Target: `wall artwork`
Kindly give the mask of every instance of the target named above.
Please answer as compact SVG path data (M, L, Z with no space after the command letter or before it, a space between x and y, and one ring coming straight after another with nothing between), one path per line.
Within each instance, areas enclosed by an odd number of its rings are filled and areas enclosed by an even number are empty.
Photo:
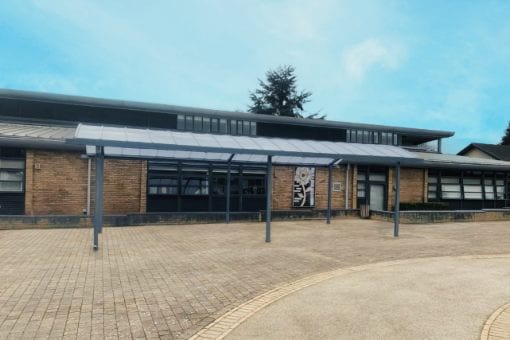
M315 168L309 167L295 167L295 172L293 190L293 207L298 207L310 208L314 207L315 203Z

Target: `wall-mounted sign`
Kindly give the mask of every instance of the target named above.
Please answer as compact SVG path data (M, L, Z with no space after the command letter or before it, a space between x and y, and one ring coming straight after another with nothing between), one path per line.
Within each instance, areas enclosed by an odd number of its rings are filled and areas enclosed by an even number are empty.
M315 203L315 168L303 167L296 167L295 172L293 190L293 207L314 207Z
M332 185L332 191L335 192L340 192L342 190L342 186L341 182L333 182Z

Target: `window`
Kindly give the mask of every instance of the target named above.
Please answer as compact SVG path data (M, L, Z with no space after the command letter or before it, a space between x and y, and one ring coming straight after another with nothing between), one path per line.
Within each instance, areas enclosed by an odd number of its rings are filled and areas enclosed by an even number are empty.
M430 200L434 200L438 198L437 191L438 178L435 176L429 176L428 179L428 199Z
M232 135L236 135L237 133L237 124L236 120L231 120L230 123L230 134Z
M499 200L504 200L505 198L505 193L504 180L502 179L496 179L495 184L496 182L496 199Z
M148 183L147 183L149 195L178 195L178 176L177 167L160 164L150 164L149 166Z
M25 164L24 160L0 159L0 192L5 192L20 193L24 190L23 186L24 182L24 172Z
M243 129L244 135L248 135L247 136L251 135L250 130L250 122L248 121L243 121Z
M211 119L207 117L204 117L203 120L203 126L202 131L207 133L211 132Z
M161 176L162 177L158 178L159 176L155 176L149 179L148 183L149 189L149 194L154 195L178 195L178 179L176 173L174 176L168 177Z
M461 199L461 191L460 182L459 178L453 177L445 177L441 178L441 184L442 198L445 199Z
M183 169L183 172L181 180L181 195L208 195L208 174L207 170L189 169Z
M356 130L350 130L350 142L355 143L356 143Z
M481 199L483 198L482 193L482 189L481 182L480 178L463 178L464 198L465 199Z
M214 118L212 118L211 121L211 132L213 133L217 133L219 132L218 119Z
M366 175L363 171L363 173L358 173L357 180L357 197L360 198L365 198L366 196L366 187L365 183L366 179Z
M257 124L254 122L250 122L251 130L250 128L251 132L250 130L252 136L256 136L257 134Z
M367 144L370 143L370 139L369 138L370 136L369 131L363 131L363 143Z
M369 181L375 181L386 182L386 176L385 174L371 173L370 173L369 177Z
M184 130L185 128L185 116L183 115L178 115L177 120L177 128L180 130Z
M381 140L381 144L388 144L388 133L386 132L382 132L381 135L382 136Z
M219 122L219 132L224 134L228 133L227 120L225 119L220 119Z
M189 116L189 115L185 117L185 130L189 131L193 131L193 116Z
M211 182L211 195L218 195L222 196L226 194L227 190L227 177L226 170L214 170ZM231 170L231 186L230 190L233 195L239 194L239 174L238 170Z
M265 195L265 176L257 174L251 174L243 172L242 183L242 191L243 195Z
M357 130L356 134L357 132L356 142L358 143L362 143L363 137L363 131L361 130Z
M200 116L194 116L193 131L196 132L201 132L202 130L202 117Z
M494 192L494 180L492 179L484 179L484 183L485 197L486 200L494 200L495 197Z
M358 181L357 190L357 197L360 198L365 198L365 182L362 182Z
M380 141L379 136L379 132L375 131L373 133L373 140L374 144L379 144Z
M239 135L243 135L243 121L237 121L237 134Z

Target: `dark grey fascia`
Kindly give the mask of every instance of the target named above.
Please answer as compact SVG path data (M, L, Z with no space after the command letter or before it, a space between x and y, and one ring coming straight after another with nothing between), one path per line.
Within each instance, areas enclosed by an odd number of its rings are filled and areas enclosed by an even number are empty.
M394 132L407 135L411 135L422 136L432 138L442 138L454 136L454 132L448 131L422 129L402 127L371 124L344 122L324 120L317 120L266 115L235 111L217 110L161 104L109 99L36 92L4 89L0 89L0 98L27 100L63 104L94 107L112 108L128 110L134 110L175 114L184 114L197 115L214 118L220 118L244 120L259 122L287 124L305 126L326 127L344 129L359 129Z
M70 144L63 141L46 140L30 138L4 137L0 137L0 147L9 147L37 149L59 150L74 151L79 151L83 152L86 147L82 145Z

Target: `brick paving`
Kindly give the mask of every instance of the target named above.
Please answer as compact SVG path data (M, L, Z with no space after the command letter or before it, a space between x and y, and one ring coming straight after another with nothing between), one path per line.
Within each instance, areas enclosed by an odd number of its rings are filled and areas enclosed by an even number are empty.
M283 284L317 273L339 268L390 260L434 256L482 254L506 254L510 248L510 222L496 222L426 225L403 225L399 240L392 239L392 226L386 222L354 220L334 220L330 226L321 221L277 222L273 226L273 243L264 243L264 223L249 223L111 228L104 229L99 252L91 251L91 229L11 230L0 231L0 338L152 338L181 339L188 338L226 312L259 295Z

